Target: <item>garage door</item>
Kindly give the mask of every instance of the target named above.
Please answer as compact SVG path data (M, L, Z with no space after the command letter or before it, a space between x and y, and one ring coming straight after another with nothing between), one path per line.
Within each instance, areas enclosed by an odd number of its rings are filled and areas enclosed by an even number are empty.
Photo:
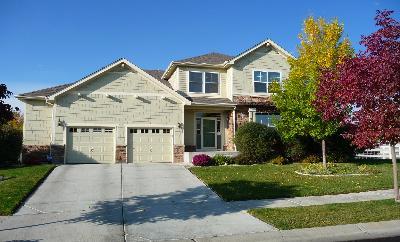
M114 150L114 128L84 127L69 127L67 130L67 153L66 155L67 163L115 163Z
M172 129L168 128L129 128L128 137L128 162L172 162L173 146L173 140Z

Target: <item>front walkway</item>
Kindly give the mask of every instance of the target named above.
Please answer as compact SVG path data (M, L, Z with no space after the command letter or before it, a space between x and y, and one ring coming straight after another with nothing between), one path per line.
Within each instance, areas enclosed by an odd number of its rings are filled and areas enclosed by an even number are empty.
M265 208L284 207L291 207L304 206L319 205L337 203L346 203L366 201L377 200L389 199L394 197L393 192L393 188L389 190L381 190L355 193L332 195L316 196L300 197L290 198L270 199L258 200L238 201L230 202L231 205L238 207L242 210L248 210L254 208L267 207Z

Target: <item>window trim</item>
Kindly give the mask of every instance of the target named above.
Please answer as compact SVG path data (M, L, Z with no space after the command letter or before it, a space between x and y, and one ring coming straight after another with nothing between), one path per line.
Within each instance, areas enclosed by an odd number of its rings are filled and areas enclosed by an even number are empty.
M282 72L281 70L267 69L252 69L252 77L253 89L253 93L260 94L271 94L268 89L268 73L271 72L276 72L280 74L279 83L282 89ZM260 83L262 82L256 81L255 80L255 73L256 71L263 72L267 72L267 80L266 84L267 86L266 88L267 92L256 92L255 87L255 82Z
M194 70L191 70L187 71L187 84L188 82L187 89L188 93L193 94L207 94L216 95L220 95L221 91L221 87L220 72L212 71L202 71ZM200 92L191 92L190 89L190 72L198 73L202 73L202 91ZM218 92L205 92L205 83L206 85L205 73L208 73L217 74L218 80L217 84L218 90Z

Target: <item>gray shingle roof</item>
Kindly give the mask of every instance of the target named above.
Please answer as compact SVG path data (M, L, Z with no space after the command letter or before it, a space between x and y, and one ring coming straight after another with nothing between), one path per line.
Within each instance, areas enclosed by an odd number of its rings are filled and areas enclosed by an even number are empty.
M32 97L41 96L50 96L68 87L93 74L94 73L92 73L75 82L55 86L26 93L20 94L20 96ZM143 70L146 72L162 83L168 87L172 89L172 87L168 81L162 79L161 77L164 71L160 70ZM110 65L107 65L99 70L99 71L109 66ZM111 65L120 60L120 59L110 64Z
M188 58L180 60L175 61L177 62L189 62L199 64L221 64L233 58L233 56L231 56L219 53L212 52L210 53L198 56Z
M201 97L192 97L186 96L187 99L192 102L196 104L236 104L230 100L231 99L225 98L218 98L205 96Z

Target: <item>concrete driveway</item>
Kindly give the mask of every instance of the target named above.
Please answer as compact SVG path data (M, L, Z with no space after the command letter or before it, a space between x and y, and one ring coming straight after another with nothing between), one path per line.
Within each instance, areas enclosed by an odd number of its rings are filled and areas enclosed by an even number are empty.
M238 207L230 206L222 200L186 169L180 165L162 164L126 164L122 165L68 165L57 167L35 193L30 197L26 203L15 215L0 221L0 240L61 241L130 241L184 239L271 231L275 229L245 213Z

